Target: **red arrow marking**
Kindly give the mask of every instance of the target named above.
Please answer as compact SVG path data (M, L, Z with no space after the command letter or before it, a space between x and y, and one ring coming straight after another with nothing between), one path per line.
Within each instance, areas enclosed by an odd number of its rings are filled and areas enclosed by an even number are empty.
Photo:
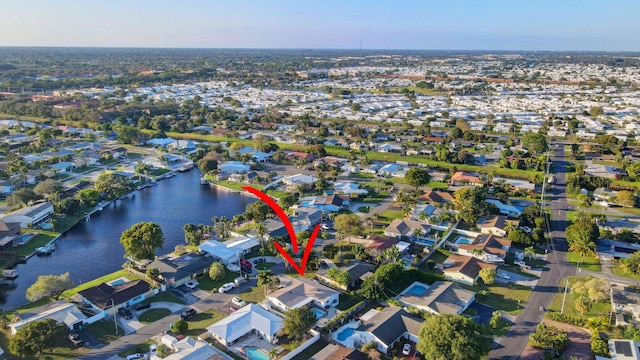
M297 254L298 250L297 238L292 225L288 217L277 203L270 197L264 193L254 188L248 186L244 186L241 188L253 194L263 201L272 208L284 224L292 244L294 254ZM274 245L278 251L282 254L286 261L288 261L300 275L304 275L306 264L316 238L320 229L319 223L315 228L306 245L300 266L297 265L293 259L279 243L274 242Z

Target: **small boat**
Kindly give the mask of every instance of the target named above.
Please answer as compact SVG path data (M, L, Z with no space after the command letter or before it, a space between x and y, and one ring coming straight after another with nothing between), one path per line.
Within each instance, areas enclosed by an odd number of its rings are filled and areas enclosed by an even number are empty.
M39 247L35 249L36 254L40 256L44 255L48 255L52 253L55 249L55 245L53 244L48 244L42 247Z
M18 273L17 270L7 269L6 270L2 270L2 274L1 274L5 279L12 280L17 278L18 277Z
M209 182L205 177L201 177L200 180L200 184L203 185L208 185L209 183Z

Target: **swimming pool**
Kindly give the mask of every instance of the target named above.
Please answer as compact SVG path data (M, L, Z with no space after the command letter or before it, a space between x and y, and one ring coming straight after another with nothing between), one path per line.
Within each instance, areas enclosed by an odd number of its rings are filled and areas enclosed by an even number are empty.
M341 341L345 341L348 338L354 333L355 329L353 328L344 328L340 333L336 334L336 336L337 340Z
M423 295L426 291L427 289L428 288L421 284L414 283L406 292L408 294L419 296Z
M313 312L315 313L316 319L318 319L326 315L327 313L321 310L314 308L312 308Z
M254 346L249 346L244 348L245 355L251 360L269 360L269 356L266 353L259 349Z
M22 245L27 243L36 235L32 233L26 233L17 238L16 241L18 245Z
M455 244L472 244L474 240L466 238L462 237L458 237L455 242Z
M110 282L109 284L112 286L119 285L124 283L128 281L128 280L124 278L120 278Z
M421 245L429 246L433 246L435 243L435 241L431 240L419 239L415 241L415 242Z

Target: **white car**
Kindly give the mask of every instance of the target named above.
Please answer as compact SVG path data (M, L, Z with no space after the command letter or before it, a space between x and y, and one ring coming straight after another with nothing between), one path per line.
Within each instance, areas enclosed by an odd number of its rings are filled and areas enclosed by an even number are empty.
M330 227L328 225L323 223L321 226L321 229L324 230L330 230Z
M218 289L219 293L224 293L230 290L235 287L236 287L236 284L234 283L227 283L223 285Z
M152 356L157 355L157 345L155 344L153 344L149 346L149 354Z
M405 343L402 350L402 354L405 355L410 355L411 349L412 349L411 344L407 343Z
M246 304L246 302L240 298L238 297L233 297L231 301L233 304L239 307L244 307Z
M191 280L185 283L185 286L190 289L195 289L198 285L199 284L197 280L193 279L195 280Z
M504 279L510 280L508 279L510 279L510 275L509 275L505 273L498 273L498 276Z

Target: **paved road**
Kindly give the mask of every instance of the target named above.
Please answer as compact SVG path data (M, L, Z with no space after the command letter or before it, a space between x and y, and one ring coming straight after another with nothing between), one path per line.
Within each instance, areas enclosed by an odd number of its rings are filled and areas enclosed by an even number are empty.
M564 160L564 148L561 146L556 149L555 154L551 160L555 163L555 174L556 178L555 193L549 206L552 212L550 228L551 246L552 251L548 254L547 259L549 263L547 270L543 272L528 301L517 318L515 324L501 341L497 348L490 353L489 359L518 359L525 348L530 334L535 331L537 324L541 322L544 314L540 311L540 307L548 308L553 298L558 291L558 283L561 278L575 273L575 268L568 262L566 257L567 245L565 237L566 221L566 213L568 206L566 195L566 164Z

